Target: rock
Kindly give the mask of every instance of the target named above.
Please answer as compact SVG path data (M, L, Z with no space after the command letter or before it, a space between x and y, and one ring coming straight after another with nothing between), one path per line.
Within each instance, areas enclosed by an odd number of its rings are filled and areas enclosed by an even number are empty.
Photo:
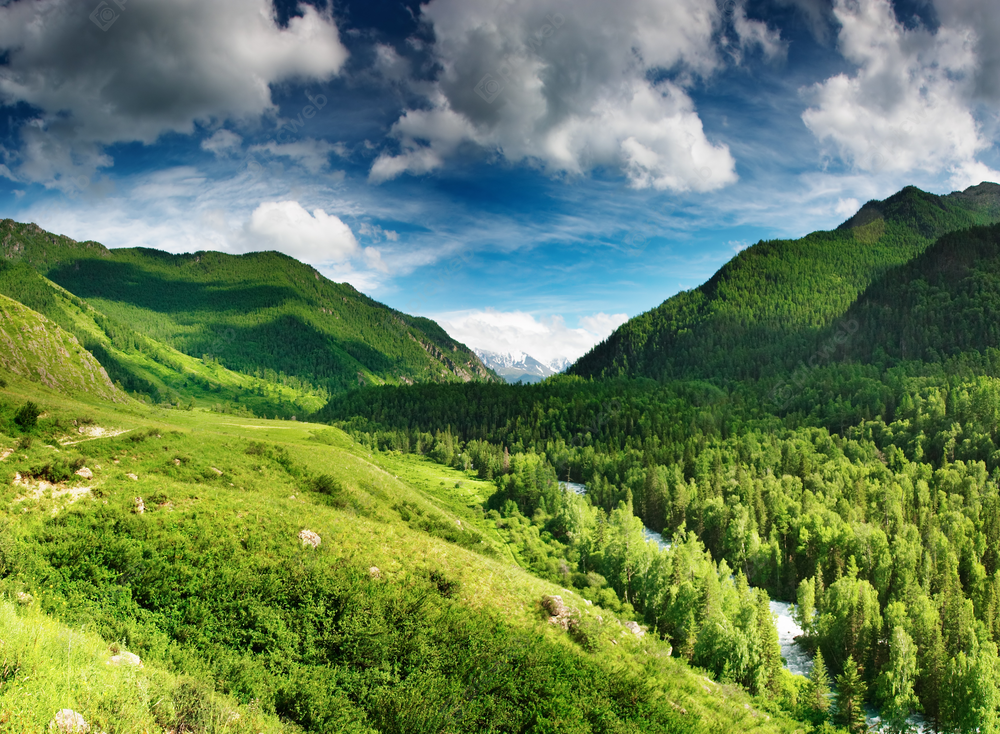
M645 630L637 623L633 621L627 621L624 626L632 632L636 637L641 638L645 635Z
M144 514L145 510L143 499L140 497L136 497L134 500L134 509L135 513L140 514Z
M20 604L24 605L28 605L32 604L33 600L32 595L24 592L17 592L17 599Z
M78 734L89 732L90 727L81 715L69 709L63 709L58 712L53 721L50 722L49 728L62 734Z
M93 474L92 470L86 467L82 467L82 468L75 472L76 475L88 480L93 478Z
M129 652L123 652L119 654L112 656L109 663L116 666L124 665L122 664L129 665L139 668L143 668L143 665L139 656Z
M572 618L572 610L563 603L561 596L555 595L542 597L540 604L542 608L550 614L549 623L560 627L565 630L569 629Z
M380 570L377 567L373 566L369 568L369 573L372 578L381 578Z
M224 473L219 469L213 466L209 468L215 473L220 476Z
M321 539L318 534L310 530L302 530L298 535L304 546L308 545L314 548L318 547L321 543Z
M181 462L182 461L178 458L173 459L174 466L180 466Z
M139 477L136 474L132 473L128 473L126 476L134 481L138 481Z

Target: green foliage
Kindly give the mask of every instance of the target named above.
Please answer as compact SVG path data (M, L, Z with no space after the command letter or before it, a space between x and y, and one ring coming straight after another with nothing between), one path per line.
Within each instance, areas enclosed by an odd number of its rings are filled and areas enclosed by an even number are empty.
M18 409L14 415L14 423L25 431L31 431L36 427L38 418L41 414L41 410L35 403L28 401Z
M852 734L859 734L867 730L864 706L867 688L862 678L858 666L850 656L845 663L843 672L836 678L837 688L834 721L845 728Z

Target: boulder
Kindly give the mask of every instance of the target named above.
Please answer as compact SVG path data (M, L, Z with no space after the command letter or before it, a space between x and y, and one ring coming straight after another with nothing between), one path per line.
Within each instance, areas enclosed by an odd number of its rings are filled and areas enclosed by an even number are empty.
M372 578L381 578L380 570L377 567L373 566L369 568L369 573Z
M92 470L86 467L82 467L82 468L76 471L75 474L80 477L88 480L93 478L93 474Z
M32 604L33 600L32 595L24 592L17 592L17 599L19 603L26 606Z
M637 623L633 621L627 621L624 625L627 629L631 631L636 637L641 638L645 635L645 630Z
M49 725L50 730L56 731L60 734L81 734L89 731L90 727L80 714L70 709L64 709L59 711Z
M560 627L565 630L569 629L572 618L572 610L563 603L561 596L556 595L548 596L542 596L540 604L543 609L549 614L549 623Z
M145 512L145 508L143 500L141 497L135 497L134 502L134 510L136 514L142 514Z
M120 654L112 656L109 663L116 666L128 665L143 669L143 665L139 656L129 652L121 652Z
M135 474L133 473L129 473L128 472L127 477L134 481L138 481L139 477Z
M313 531L303 529L298 535L304 546L310 546L314 548L318 547L321 543L321 539L319 535Z

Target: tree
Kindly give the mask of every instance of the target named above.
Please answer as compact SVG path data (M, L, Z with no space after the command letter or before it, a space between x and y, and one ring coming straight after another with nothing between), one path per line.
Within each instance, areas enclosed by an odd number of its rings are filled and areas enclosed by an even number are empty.
M806 689L806 706L814 712L825 717L830 707L830 689L828 673L821 652L817 651L814 660L813 666Z
M797 595L797 604L793 612L794 618L806 635L811 635L815 613L815 577L804 579L799 584Z
M836 679L837 686L836 703L834 718L835 723L848 729L851 734L859 734L867 730L864 706L867 687L861 676L861 672L851 655L845 663L843 672Z
M914 683L917 671L917 650L914 641L902 626L895 626L890 641L890 656L889 663L880 675L877 684L877 693L882 705L881 717L883 731L899 734L911 731L907 719L917 701L914 691Z

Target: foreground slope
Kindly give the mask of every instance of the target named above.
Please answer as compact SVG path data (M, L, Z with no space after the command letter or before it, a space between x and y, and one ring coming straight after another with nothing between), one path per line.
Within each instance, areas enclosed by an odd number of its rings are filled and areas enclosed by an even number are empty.
M196 411L164 411L133 403L124 411L93 398L71 399L19 377L0 394L0 595L31 595L30 613L3 608L0 624L37 624L27 615L41 613L139 655L146 664L185 681L190 709L155 707L156 699L135 695L129 679L110 678L108 695L91 695L89 667L18 665L0 669L0 694L5 716L24 732L42 732L65 696L88 721L107 722L109 732L128 730L126 722L154 720L149 731L244 731L243 718L262 715L259 732L277 715L286 731L336 732L487 731L713 731L792 732L797 725L779 715L761 713L745 692L707 680L668 655L670 647L648 635L639 639L613 613L532 575L516 564L496 523L481 514L482 494L492 488L471 474L396 455L373 454L334 428L299 422L251 420ZM550 623L538 602L559 594L580 621L573 633ZM17 405L32 399L46 412L36 428L23 431L10 419ZM247 707L239 719L211 720L212 689ZM92 440L81 440L73 422L86 427ZM87 643L92 656L102 643L91 635Z
M675 295L656 308L630 320L568 370L580 376L684 377L756 379L782 367L791 368L803 357L803 350L815 335L842 314L869 284L893 267L912 260L940 236L954 230L1000 221L1000 185L986 183L945 196L936 196L909 186L887 200L869 202L851 219L833 232L815 232L801 239L761 242L743 251L698 289Z
M109 250L94 242L81 243L45 232L35 225L4 220L0 225L0 255L9 260L22 261L111 318L188 355L215 359L230 369L272 380L285 374L335 393L359 384L401 384L417 381L461 381L497 379L467 347L451 339L436 323L392 310L345 284L333 283L308 266L275 251L236 256L214 252L174 255L148 249Z

